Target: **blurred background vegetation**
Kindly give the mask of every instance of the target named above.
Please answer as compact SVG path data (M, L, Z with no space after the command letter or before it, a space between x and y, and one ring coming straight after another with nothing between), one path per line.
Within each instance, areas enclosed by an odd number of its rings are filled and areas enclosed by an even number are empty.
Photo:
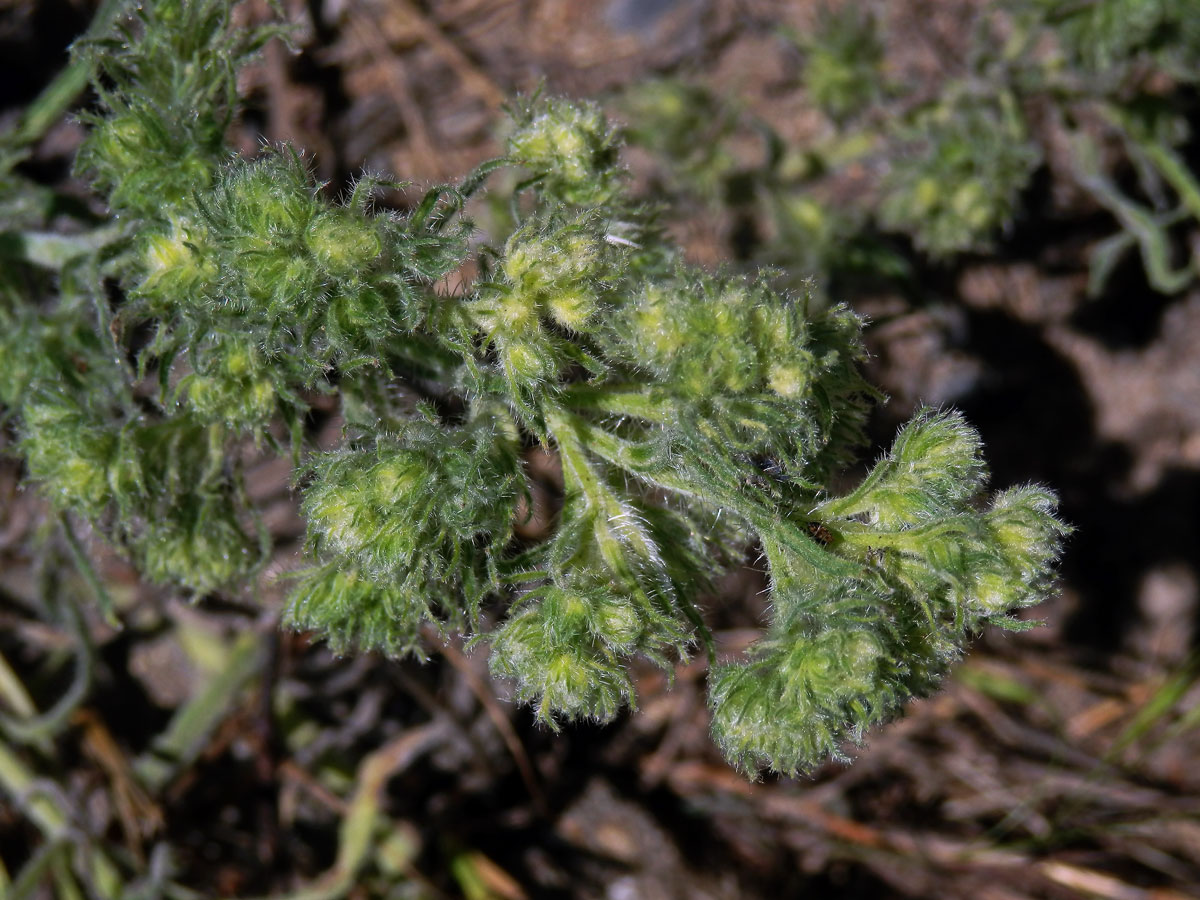
M920 403L958 406L983 433L997 488L1036 479L1062 492L1064 517L1077 528L1064 561L1061 597L1036 611L1044 626L1021 635L986 635L943 692L875 736L852 766L829 765L807 781L743 782L709 744L701 661L667 678L648 666L637 682L642 711L607 728L580 726L552 736L490 682L482 655L431 641L427 665L345 657L277 627L283 574L298 566L302 529L284 465L247 460L247 489L267 511L276 554L253 594L191 596L148 586L83 528L67 529L21 483L16 462L0 456L0 897L660 897L1181 898L1200 894L1200 363L1200 19L1192 0L866 0L857 3L751 0L312 0L282 4L301 26L295 53L274 45L243 80L251 104L234 137L250 153L264 140L295 140L337 192L364 168L413 180L414 190L467 171L499 150L502 103L534 88L601 101L623 125L632 182L697 263L771 270L784 287L812 279L820 295L870 316L871 375L892 397L872 423L879 446ZM96 12L87 0L1 0L0 126L23 127L21 112L66 65L65 49ZM0 234L22 226L61 230L98 212L68 173L83 130L67 118L51 127L16 171L41 185L38 194L0 195ZM758 632L763 578L748 547L743 568L724 579L709 603L722 649L739 650ZM534 450L526 461L537 480L531 531L552 517L560 487L556 460ZM507 213L502 204L474 210L481 231L504 233ZM96 614L98 592L121 610L120 631ZM309 424L332 438L341 424L327 407Z

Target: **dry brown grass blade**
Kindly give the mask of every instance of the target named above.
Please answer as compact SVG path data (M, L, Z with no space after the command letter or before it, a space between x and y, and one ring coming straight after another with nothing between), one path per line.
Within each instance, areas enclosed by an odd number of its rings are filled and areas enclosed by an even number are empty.
M114 738L104 721L90 709L81 707L72 714L71 722L83 729L82 746L85 753L99 765L109 780L114 806L124 834L126 846L141 860L143 841L160 831L166 825L162 808L144 791L134 775L131 763Z
M292 760L288 759L280 762L278 769L279 775L293 785L301 789L337 815L344 816L348 808L347 802L328 788L307 771ZM290 816L286 817L281 815L281 819L290 820Z
M1188 896L1170 889L1145 889L1131 885L1112 876L1090 869L1051 860L1039 863L1037 867L1040 873L1050 880L1077 892L1080 896L1101 898L1105 900L1188 900Z
M417 32L446 63L452 67L466 85L493 109L500 107L507 100L507 93L482 69L467 56L444 32L437 23L410 0L391 0L391 4L401 12L407 25Z
M438 649L444 657L460 674L478 700L504 742L517 767L537 813L546 818L549 814L548 805L527 752L508 717L498 702L494 693L475 671L463 653L454 644L446 644Z
M347 24L356 41L381 65L390 90L390 96L402 118L413 158L412 164L418 171L435 172L440 169L438 152L431 138L420 106L414 101L407 71L403 62L393 54L383 34L370 24L367 16L353 16Z

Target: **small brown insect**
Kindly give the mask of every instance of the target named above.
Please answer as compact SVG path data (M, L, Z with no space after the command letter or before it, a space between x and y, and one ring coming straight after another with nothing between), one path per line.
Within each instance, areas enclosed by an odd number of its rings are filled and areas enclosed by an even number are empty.
M822 524L818 522L808 522L805 527L806 533L815 541L823 547L828 546L833 540L833 534Z

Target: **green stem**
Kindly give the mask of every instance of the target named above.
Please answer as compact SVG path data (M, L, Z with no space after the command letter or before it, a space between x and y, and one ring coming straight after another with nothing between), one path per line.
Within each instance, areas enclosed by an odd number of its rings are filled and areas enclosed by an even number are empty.
M12 231L0 232L0 258L13 259L54 271L61 271L71 262L110 245L122 235L123 224L113 222L79 234L71 235L49 232Z
M861 547L888 548L919 553L926 551L928 540L947 534L961 534L968 530L969 520L961 518L951 518L926 525L891 531L870 529L864 526L857 526L853 523L847 523L839 532L841 540L851 545Z
M1107 119L1122 130L1143 152L1159 173L1176 191L1184 205L1195 218L1200 222L1200 186L1184 161L1167 145L1146 135L1127 113L1111 105L1105 105L1102 110Z
M1075 133L1071 144L1076 164L1075 176L1077 183L1092 195L1095 200L1110 211L1125 230L1136 238L1151 285L1158 291L1169 294L1178 292L1188 285L1195 275L1191 268L1172 269L1171 250L1165 228L1169 217L1156 218L1152 213L1126 197L1100 171L1097 149L1089 138L1081 133Z
M15 146L28 145L40 139L58 119L62 116L88 84L92 77L91 56L75 57L53 80L25 110L15 129L7 138ZM108 31L124 4L123 0L104 0L94 16L83 40L92 39Z
M16 880L10 887L0 884L0 887L7 887L6 891L0 895L10 900L26 900L37 895L37 891L44 881L46 873L50 870L53 861L69 844L64 840L44 842L18 872Z
M611 493L601 482L588 460L576 430L578 418L552 409L546 416L546 423L557 444L562 461L564 476L577 484L589 504L599 509L604 509L608 504Z
M67 623L76 643L74 673L69 687L49 710L35 717L19 718L0 716L0 725L6 734L22 742L40 744L55 736L65 727L71 715L86 699L92 685L95 662L95 652L84 616L74 596L67 590L62 601L66 608ZM115 622L111 601L63 514L60 518L77 568L91 587L99 605L109 620Z
M207 426L207 463L200 482L201 487L212 487L220 483L223 472L226 455L225 436L225 427L218 422Z
M574 415L574 428L586 437L586 443L595 454L654 486L693 498L708 507L727 510L750 525L760 536L767 535L818 571L832 577L856 576L860 572L858 565L835 555L819 545L794 524L766 505L753 489L734 490L729 485L737 482L738 474L726 460L712 459L706 461L718 477L707 478L684 473L655 462L647 451Z
M477 166L458 186L458 191L464 200L469 199L483 187L489 175L501 168L512 165L507 157L499 157L485 161Z
M92 684L94 661L94 651L81 613L73 600L67 600L71 629L75 635L77 644L74 671L69 687L49 710L39 716L27 718L15 718L0 715L0 728L9 736L24 743L42 745L64 729L70 717L88 696Z
M51 858L50 868L56 888L55 897L59 900L87 900L72 873L69 858L66 853L61 852L56 854Z
M868 499L878 484L891 474L893 460L885 459L876 464L855 489L848 494L828 500L818 506L815 512L824 518L847 518L867 511L870 506Z
M669 398L661 396L658 392L630 387L614 386L594 387L587 385L578 385L565 390L562 399L566 405L574 408L640 419L657 424L666 424L674 420L676 404Z
M706 646L712 647L707 628L687 598L674 589L661 558L661 552L651 537L640 527L623 527L618 531L612 523L626 519L631 511L603 481L589 460L587 450L593 430L583 419L565 410L555 409L546 414L547 424L558 446L563 465L564 476L577 484L596 514L593 534L603 558L613 572L633 590L641 603L647 607L664 606L652 599L641 586L641 581L627 555L629 549L651 565L662 588L662 597L674 597L693 626L699 628Z
M631 584L637 583L621 542L611 526L611 519L625 511L620 502L603 482L593 467L576 430L574 418L551 411L547 416L547 426L557 443L562 463L564 477L568 484L574 483L583 495L586 503L596 514L593 533L604 560L616 574Z
M1141 148L1165 180L1175 189L1184 205L1196 219L1200 221L1200 187L1182 159L1169 148L1157 141L1143 141L1135 138Z
M48 794L35 790L35 777L5 742L0 741L0 785L25 812L48 840L58 840L69 836L69 818Z
M1147 735L1156 724L1161 723L1200 679L1200 652L1194 652L1178 670L1140 707L1130 723L1115 739L1103 757L1105 762L1116 762L1127 749Z
M0 695L17 715L23 718L32 718L36 713L36 709L31 698L23 684L4 657L0 654Z
M391 852L399 868L407 867L420 850L418 836L400 823L393 823L384 810L385 789L392 777L409 766L418 757L445 740L444 724L436 720L402 734L366 757L357 770L354 789L340 824L337 853L333 866L308 886L283 896L280 900L340 900L360 885L359 873L381 850Z
M11 750L7 744L0 740L0 788L12 798L15 805L23 809L49 842L74 842L70 816L56 801L53 796L38 788L36 777ZM122 881L119 871L109 858L96 849L92 849L86 858L92 881L101 897L118 898Z
M109 626L119 630L122 626L115 612L115 605L74 531L66 514L62 513L59 518L74 564L92 591L102 616Z
M152 792L162 789L177 771L186 767L200 755L207 737L227 715L241 690L265 665L267 657L265 643L257 632L250 631L241 635L230 650L224 666L201 691L178 710L165 731L154 742L152 748L135 762L134 769L145 786Z

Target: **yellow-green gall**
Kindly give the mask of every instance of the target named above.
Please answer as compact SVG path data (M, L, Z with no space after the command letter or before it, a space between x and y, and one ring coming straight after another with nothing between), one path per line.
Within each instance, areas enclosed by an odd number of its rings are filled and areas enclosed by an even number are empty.
M978 179L969 179L958 187L950 199L950 208L971 230L981 230L988 227L995 217L995 211L989 202L988 193L984 185Z
M551 294L546 306L552 319L561 326L572 331L581 330L597 310L596 300L591 295L581 290L565 290Z
M232 521L214 516L203 516L193 527L187 528L173 522L151 524L141 541L144 570L151 580L162 583L176 582L201 592L211 591L232 583L251 569L255 562L255 555L247 538Z
M971 582L964 586L966 596L960 600L988 614L1001 614L1006 612L1021 600L1025 587L1020 580L1013 577L1013 573L1000 571L987 571L980 574Z
M238 428L250 428L268 422L276 412L278 396L274 384L269 377L239 377L224 372L205 375L193 375L181 383L181 395L194 413L204 421L222 422Z
M938 180L931 176L923 176L915 184L912 191L912 207L910 215L917 217L929 214L938 206L941 198L941 190Z
M610 647L619 652L632 652L642 632L642 625L633 606L623 598L611 597L601 603L595 613L595 627L598 634Z
M246 232L263 240L269 240L275 235L300 235L307 227L319 208L313 196L313 189L305 171L298 161L266 156L237 170L226 182L226 192L231 204L231 211Z
M592 612L591 605L582 595L568 591L561 591L551 595L545 602L546 618L567 635L577 636L582 634L589 628Z
M612 195L616 178L616 133L596 106L550 100L524 111L518 127L508 140L508 154L514 161L543 176L543 190L569 203L588 205L603 203Z
M492 330L507 334L515 334L522 331L537 329L538 305L536 294L519 288L515 288L502 293L495 302L492 317Z
M828 230L829 218L821 204L811 198L801 195L787 197L784 201L786 210L791 219L806 232L815 235L823 234Z
M539 342L517 340L503 343L500 350L505 370L517 382L530 383L546 380L554 374L556 367L555 361L548 349Z
M160 277L165 273L174 273L194 265L195 253L185 242L184 236L176 226L170 233L153 235L147 243L145 258L148 276L151 280Z
M146 163L148 155L153 152L150 135L141 119L137 115L130 114L108 120L94 134L92 138L94 150L114 171L133 170Z
M335 272L355 272L371 265L382 253L382 245L375 225L371 221L336 212L325 212L313 219L305 233L305 243L310 251L322 265Z
M665 361L676 353L682 347L684 336L671 312L672 306L671 295L660 289L652 287L647 289L631 318L636 332L637 342L647 353Z
M97 509L105 505L110 498L109 486L107 476L107 467L100 459L82 455L65 457L60 460L52 473L44 473L53 480L52 490L69 505L82 507L86 509ZM42 466L39 461L31 457L30 466L32 474L37 477Z
M25 407L22 446L31 477L46 484L49 496L64 507L75 509L88 516L98 515L112 498L110 474L118 442L112 432L88 422L82 413L68 402L54 398L31 400Z
M536 245L526 241L517 241L514 236L507 245L503 266L504 272L508 279L514 283L518 283L530 276L537 277L540 265L543 261L536 251Z
M801 366L794 364L779 364L771 367L768 376L768 385L770 389L782 397L789 399L796 399L803 395L808 386L808 373Z
M599 262L600 244L594 235L584 232L577 232L568 234L562 242L561 251L561 259L565 274L578 277L585 277L594 271Z
M336 546L343 548L356 548L362 540L358 526L364 511L361 505L345 497L336 496L328 493L323 493L310 501L306 509L307 515L320 525L324 537Z
M419 456L399 453L380 461L370 472L371 479L370 488L374 499L381 505L404 504L419 497L430 489L432 474Z

